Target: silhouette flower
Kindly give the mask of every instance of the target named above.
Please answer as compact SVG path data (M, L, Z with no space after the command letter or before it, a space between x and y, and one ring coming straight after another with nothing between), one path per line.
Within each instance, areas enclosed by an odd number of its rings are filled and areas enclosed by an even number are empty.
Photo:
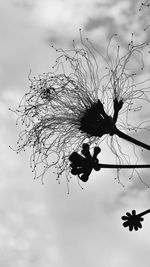
M89 175L91 174L93 168L95 171L99 171L100 169L100 165L98 161L97 156L100 152L101 151L99 147L95 147L94 150L93 156L91 156L89 149L89 145L85 143L82 145L82 149L81 152L83 156L79 155L77 152L73 152L70 156L69 159L71 162L70 166L71 168L71 173L74 175L78 175L79 179L80 179L84 182L85 182L89 179Z
M131 74L126 66L134 54L142 55L138 52L148 45L149 41L136 45L131 42L125 55L120 55L118 50L113 65L108 54L111 40L107 48L107 58L100 56L107 65L105 76L99 77L100 70L94 54L96 51L88 39L85 44L80 34L81 40L81 47L77 47L73 42L73 49L67 50L53 48L60 54L56 61L52 72L45 73L33 78L29 74L30 87L29 91L23 97L18 108L15 112L18 116L17 123L21 122L25 128L19 135L17 152L24 150L29 146L32 150L30 162L36 178L42 177L49 168L53 168L58 180L61 174L65 172L68 182L70 175L68 171L70 154L74 151L78 152L84 142L88 142L93 147L100 144L107 137L107 144L116 157L116 162L122 163L131 161L121 150L117 136L150 150L150 146L138 141L122 132L118 129L118 125L122 129L126 130L130 127L127 121L128 116L125 117L125 121L117 117L122 114L129 113L133 100L141 97L143 101L149 101L146 89L141 88L142 83L134 83L134 74ZM39 168L42 162L44 169ZM138 129L135 125L132 129ZM117 37L114 34L113 38Z
M140 215L136 215L136 211L134 210L132 210L132 213L127 212L126 215L128 216L122 216L122 220L126 220L125 221L123 224L124 227L129 227L129 230L132 231L133 229L137 231L140 228L142 228L142 224L140 223L144 220Z
M102 151L101 150L98 146L96 147L94 147L94 151L93 156L91 155L89 150L90 148L89 144L85 143L83 143L81 153L82 155L74 151L69 157L71 172L72 175L78 175L79 179L80 179L84 182L87 182L91 173L94 168L95 171L99 171L102 168L112 169L116 169L143 168L150 168L150 164L140 165L123 165L111 164L99 163L99 161L97 158L98 154Z
M137 232L138 228L142 228L142 224L141 223L144 219L142 217L147 214L150 213L150 209L146 210L138 214L137 215L135 210L132 210L132 213L127 212L126 215L128 216L124 216L120 217L123 219L121 220L127 221L123 223L124 228L125 227L129 227L129 229L131 232L134 228Z

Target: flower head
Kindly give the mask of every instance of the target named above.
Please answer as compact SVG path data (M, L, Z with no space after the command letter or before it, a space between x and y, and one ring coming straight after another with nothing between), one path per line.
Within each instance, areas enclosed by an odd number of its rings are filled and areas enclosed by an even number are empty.
M93 156L91 156L89 149L89 145L86 143L85 142L82 146L82 148L81 152L83 156L82 156L76 152L73 152L69 157L70 162L71 160L70 168L71 166L71 173L74 175L78 175L79 179L80 179L84 182L87 182L88 178L89 180L89 176L94 168L95 171L99 171L100 170L100 166L97 156L100 152L102 150L98 147L95 147L94 150Z
M74 42L71 50L55 49L60 54L57 59L52 72L44 73L32 79L29 75L30 85L29 92L25 94L16 112L18 117L17 122L21 121L25 128L19 135L17 153L29 147L32 148L31 165L35 173L35 177L43 176L49 168L55 168L54 172L56 172L58 180L61 174L66 172L67 182L70 176L69 171L69 157L72 151L79 151L84 142L88 142L91 148L98 144L106 137L108 145L116 157L116 161L120 163L129 162L128 156L122 153L117 139L112 139L117 125L126 130L129 126L126 115L125 122L121 119L119 122L119 115L124 114L129 111L132 104L132 100L141 97L147 101L149 100L146 96L145 91L138 88L138 84L134 83L134 74L128 71L127 65L133 54L139 54L139 50L146 46L146 43L134 46L133 41L125 55L121 56L118 47L116 56L113 64L108 53L110 49L107 49L107 58L101 55L101 58L107 66L103 66L103 72L99 67L94 54L96 51L88 39L86 45L81 37L81 47L76 47ZM40 174L36 174L42 169L38 168L42 162L44 168ZM133 90L134 85L137 86L135 90Z
M132 231L134 229L136 231L140 228L142 228L142 224L140 223L145 219L143 218L139 215L136 215L136 211L134 210L132 210L132 213L127 212L126 215L128 216L122 216L122 220L126 221L123 224L124 227L129 227L129 230Z

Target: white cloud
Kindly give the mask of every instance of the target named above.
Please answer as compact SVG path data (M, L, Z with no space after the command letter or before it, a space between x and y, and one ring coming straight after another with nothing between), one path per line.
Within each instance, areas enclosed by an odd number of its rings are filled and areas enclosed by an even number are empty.
M63 36L67 35L68 37L72 37L76 35L78 35L78 29L83 27L88 18L97 13L94 4L97 1L82 1L64 0L66 1L58 0L49 0L51 1L45 0L43 1L39 0L36 5L33 11L33 19L37 24L38 25L49 30L51 33L55 33L55 35Z
M145 216L142 229L137 232L131 233L121 225L121 217L123 213L138 208L139 212L149 207L148 193L142 191L130 192L129 188L124 189L114 181L115 172L103 171L92 175L83 192L77 185L73 177L70 187L70 196L66 195L67 187L64 180L59 187L52 173L46 173L45 186L41 186L41 181L33 181L33 176L29 169L30 153L17 155L8 148L9 143L16 141L18 130L15 126L15 119L7 109L10 106L17 106L28 85L27 77L30 69L30 65L33 64L33 71L45 71L45 66L53 64L54 55L50 55L49 49L44 44L44 29L48 30L56 36L67 36L67 43L78 34L78 28L82 27L89 17L97 17L96 2L104 3L113 1L67 0L63 1L57 0L38 0L33 2L33 7L25 12L18 7L12 8L6 1L5 12L1 9L1 21L3 18L3 33L1 55L2 60L1 78L5 78L1 87L0 114L1 125L0 134L0 145L1 149L0 162L0 210L2 215L0 226L0 249L3 255L0 260L0 266L10 266L12 262L16 266L28 267L29 266L43 267L55 266L59 267L102 266L118 267L149 266L149 239L147 235L150 225L149 215ZM121 12L114 6L112 11L119 25ZM104 151L103 156L100 155L100 161L106 163L108 159L108 151ZM112 15L111 10L107 7L100 9L102 13ZM94 40L98 39L101 33L99 26L94 34ZM130 147L126 142L122 142L129 152ZM132 155L131 160L136 160ZM104 44L104 35L102 39Z

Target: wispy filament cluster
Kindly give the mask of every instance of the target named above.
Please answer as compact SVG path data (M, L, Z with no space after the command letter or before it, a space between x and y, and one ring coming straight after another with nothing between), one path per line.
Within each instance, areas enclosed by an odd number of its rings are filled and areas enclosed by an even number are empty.
M67 182L70 178L69 157L73 151L79 152L83 143L86 142L93 148L95 145L99 145L104 139L114 154L116 159L116 163L122 164L125 162L129 164L129 159L122 151L119 141L122 138L141 147L143 143L138 141L127 135L128 130L137 130L138 126L132 126L128 121L130 111L134 110L133 105L133 101L143 101L149 104L149 80L141 82L136 81L136 73L129 66L133 59L140 56L140 70L144 68L143 57L142 51L149 46L149 40L137 45L133 40L133 35L125 53L121 51L120 46L116 45L116 51L113 55L109 55L111 44L117 37L115 34L110 40L106 50L106 55L102 55L93 45L88 39L84 40L80 32L80 45L77 46L74 41L72 48L67 50L53 48L59 55L54 66L52 71L43 74L32 78L29 74L30 88L21 101L19 107L15 111L18 117L17 123L21 122L25 128L19 135L17 152L24 150L28 147L32 148L31 163L31 167L35 173L35 177L42 177L48 169L52 168L57 175L58 180L62 173L66 174ZM149 130L149 124L143 125L143 129ZM101 62L99 66L97 58ZM150 149L148 145L144 148ZM40 168L42 163L43 169Z

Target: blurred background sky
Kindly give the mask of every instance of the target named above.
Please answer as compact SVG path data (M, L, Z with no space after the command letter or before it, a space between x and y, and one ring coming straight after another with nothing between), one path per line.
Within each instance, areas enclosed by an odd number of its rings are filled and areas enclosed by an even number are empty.
M8 110L9 107L16 108L21 98L29 87L28 75L31 68L33 76L48 71L53 64L57 55L50 46L51 42L58 47L69 48L73 39L79 40L79 27L83 30L85 36L89 37L102 52L111 34L118 33L122 46L128 43L133 31L137 39L143 38L148 32L144 33L143 28L149 24L150 9L146 8L139 12L140 1L134 0L25 0L0 0L0 123L0 146L1 150L0 157L0 267L7 267L89 267L122 267L126 266L149 267L150 237L150 215L146 215L142 229L137 232L130 232L122 226L121 216L135 208L139 212L150 207L150 192L137 178L127 181L124 188L114 180L115 173L106 170L92 175L88 183L84 187L82 191L75 180L70 182L70 195L67 195L67 187L64 179L59 186L55 178L51 173L47 173L43 185L40 180L34 182L29 163L30 152L22 153L18 155L9 149L9 145L15 146L19 130L15 125L16 116ZM149 153L137 149L139 157L143 163L148 163ZM142 177L148 184L149 178L149 170L142 172ZM145 132L136 136L146 142L148 137ZM141 116L147 117L149 113L147 108ZM148 72L149 66L143 71Z

